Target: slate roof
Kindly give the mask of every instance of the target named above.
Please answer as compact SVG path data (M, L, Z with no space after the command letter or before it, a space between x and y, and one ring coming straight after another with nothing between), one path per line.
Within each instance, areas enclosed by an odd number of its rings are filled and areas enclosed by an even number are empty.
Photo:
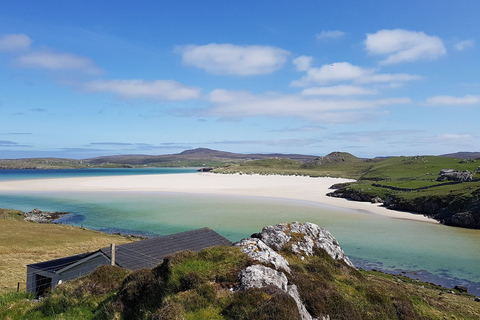
M55 272L82 259L89 256L90 255L94 253L90 252L88 253L84 253L53 260L32 264L28 265L28 267L32 267L38 269L39 269L50 272Z
M203 228L169 235L150 238L145 240L116 246L116 265L132 270L144 268L152 268L161 263L166 256L185 250L198 251L212 246L225 245L233 245L230 241L209 228ZM111 259L110 247L99 249Z
M152 268L161 263L166 256L185 250L198 251L212 246L223 245L233 245L230 241L209 228L203 228L164 236L154 237L140 241L116 246L116 265L132 270L147 268ZM98 252L96 251L43 262L27 265L31 267L54 273L63 268ZM99 250L111 260L111 255L110 246Z

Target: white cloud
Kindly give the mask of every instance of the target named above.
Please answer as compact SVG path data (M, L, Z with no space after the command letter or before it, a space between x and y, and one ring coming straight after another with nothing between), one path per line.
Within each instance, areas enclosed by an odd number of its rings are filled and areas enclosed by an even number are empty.
M313 59L314 58L310 56L306 56L302 55L304 56L299 56L299 57L293 60L293 63L296 67L297 71L305 71L310 70Z
M457 134L448 133L444 134L439 134L434 136L426 137L420 140L420 142L426 143L446 145L446 144L459 146L460 145L467 145L471 144L475 142L475 140L473 136L468 134Z
M47 50L43 50L25 54L19 57L17 61L20 66L32 68L39 68L53 70L79 70L85 73L92 74L97 74L102 71L97 67L95 63L91 58L68 53L58 53Z
M374 69L365 69L351 64L347 62L337 62L339 63L328 64L323 66L319 68L310 68L307 72L307 74L300 79L292 82L291 85L294 86L305 86L311 83L326 83L340 81L349 81L364 77L370 75L374 73Z
M316 35L316 38L320 40L329 39L335 39L343 37L345 34L346 33L338 30L332 30L330 31L323 31L320 33Z
M302 92L303 95L321 95L338 96L361 95L372 95L377 94L377 91L373 90L366 89L362 87L349 85L337 85L339 86L321 87L316 87L304 89Z
M293 86L307 86L311 84L324 84L334 82L350 81L358 83L371 83L402 82L422 79L420 76L407 74L377 74L375 69L368 69L353 65L347 62L340 62L336 63L324 65L319 68L311 68L307 70L307 74L299 80L292 81L290 85Z
M203 69L210 73L222 75L234 75L243 76L265 74L271 73L281 68L286 61L287 57L290 53L287 51L276 47L255 45L249 46L241 46L230 44L220 44L213 43L201 46L193 45L187 45L178 49L182 56L182 60L184 64L194 66L198 68Z
M265 117L295 118L299 118L311 121L329 123L346 123L367 120L384 113L383 111L378 109L387 104L408 103L409 99L402 98L383 100L323 99L292 95L285 95L274 93L255 94L247 91L230 91L218 89L211 92L208 97L209 101L212 103L212 107L206 110L206 115L230 119L241 119L246 117L267 116Z
M90 92L106 92L114 94L124 98L132 99L139 98L145 98L172 101L177 100L186 100L199 98L201 94L200 89L186 86L184 84L171 80L158 80L154 81L134 80L100 80L87 83L84 87L84 89Z
M383 65L395 64L403 62L411 62L426 59L434 59L446 54L446 50L441 39L435 36L429 36L422 32L418 32L399 29L392 30L381 30L374 34L367 34L367 38L364 42L368 53L375 55L383 55L388 57L379 63Z
M352 142L352 141L365 143L366 142L374 142L383 141L387 138L396 138L394 137L404 138L407 136L416 135L423 131L417 130L379 130L375 131L364 131L342 132L338 133L333 136L329 137L329 139L338 140L343 140L347 141Z
M474 40L470 39L471 40L467 40L461 41L455 44L455 49L459 51L462 51L468 48L473 48L475 43Z
M363 83L387 83L385 82L394 83L418 80L422 79L422 77L417 75L403 74L373 74L357 79L356 78L356 82Z
M32 42L32 41L27 35L23 34L6 34L0 36L0 52L5 51L13 51L29 49Z
M427 99L427 104L432 105L469 105L480 104L480 96L472 95L467 95L462 97L446 96L435 96Z

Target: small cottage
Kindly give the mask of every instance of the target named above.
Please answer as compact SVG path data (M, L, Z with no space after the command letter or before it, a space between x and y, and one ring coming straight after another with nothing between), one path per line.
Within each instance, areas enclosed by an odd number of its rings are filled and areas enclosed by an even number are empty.
M170 235L155 237L140 241L116 246L113 252L111 248L103 248L96 251L28 265L27 268L27 291L33 293L37 296L41 295L67 280L72 280L90 273L101 265L114 265L132 270L154 267L163 261L164 257L184 250L199 251L205 248L220 245L233 245L230 241L209 228L204 228ZM113 254L113 264L112 261L112 252Z

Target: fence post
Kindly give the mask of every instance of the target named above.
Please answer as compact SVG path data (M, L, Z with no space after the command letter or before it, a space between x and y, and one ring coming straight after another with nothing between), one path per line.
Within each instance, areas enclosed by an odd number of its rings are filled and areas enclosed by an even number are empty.
M113 242L111 245L111 266L115 266L116 262L115 259L116 261L115 250L115 245Z

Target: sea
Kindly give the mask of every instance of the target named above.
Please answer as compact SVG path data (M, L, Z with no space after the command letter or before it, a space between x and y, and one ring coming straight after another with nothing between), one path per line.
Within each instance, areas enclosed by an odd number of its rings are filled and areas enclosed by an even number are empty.
M45 211L70 212L57 222L112 233L132 234L146 236L165 235L205 227L209 227L230 240L237 241L261 230L264 226L294 221L315 223L329 230L338 241L355 266L369 270L373 269L393 274L403 275L451 288L458 285L467 287L470 293L480 296L480 230L475 230L446 226L436 223L429 223L375 215L365 211L344 209L310 202L257 197L199 195L161 192L5 192L0 195L0 208L9 208L29 211L35 208ZM197 172L195 168L138 168L132 169L71 169L49 170L0 170L0 181L80 177L157 174L161 175Z

